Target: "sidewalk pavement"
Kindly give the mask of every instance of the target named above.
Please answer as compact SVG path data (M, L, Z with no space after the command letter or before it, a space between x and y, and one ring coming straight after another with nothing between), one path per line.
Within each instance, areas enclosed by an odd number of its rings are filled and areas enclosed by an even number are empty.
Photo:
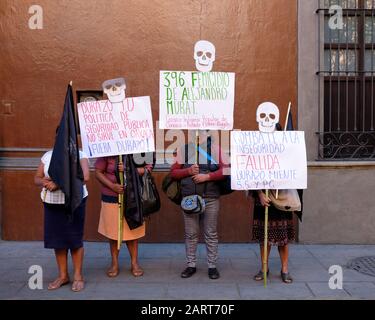
M183 244L140 244L139 252L141 265L145 271L144 277L134 278L129 271L129 258L126 248L121 251L120 258L122 268L119 277L111 279L104 274L110 262L108 243L85 242L84 276L87 284L85 290L79 293L72 292L69 285L54 291L47 291L46 286L57 274L57 268L52 250L43 249L43 242L12 242L0 241L0 299L113 299L162 300L166 299L213 300L305 299L375 299L375 277L364 275L345 267L349 260L358 257L375 255L375 246L353 245L290 245L290 271L295 283L289 285L282 283L279 276L280 266L277 250L273 248L270 258L270 272L268 288L263 288L263 283L253 281L252 277L260 268L258 244L220 244L218 268L222 277L218 280L210 280L207 275L207 268L205 260L205 247L199 244L198 253L198 272L190 279L180 279L180 273L185 267L184 258L185 250ZM343 267L343 290L330 290L328 283L330 276L328 270L331 265L339 265ZM32 265L40 265L43 269L43 290L30 290L27 281L32 275L27 272ZM69 262L71 271L71 259Z

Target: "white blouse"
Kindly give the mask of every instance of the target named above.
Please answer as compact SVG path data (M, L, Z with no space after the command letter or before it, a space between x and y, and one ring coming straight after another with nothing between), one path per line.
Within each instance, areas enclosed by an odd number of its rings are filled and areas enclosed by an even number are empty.
M43 202L51 204L64 204L65 202L65 196L63 192L59 189L55 191L50 191L43 187L42 191L41 192L41 198ZM46 152L41 159L41 161L44 165L44 173L45 177L49 177L49 176L48 172L53 151L51 150L47 152ZM88 191L86 186L84 183L83 188L83 198L87 197L88 195ZM86 159L88 158L86 154L82 151L79 151L79 155L80 159Z

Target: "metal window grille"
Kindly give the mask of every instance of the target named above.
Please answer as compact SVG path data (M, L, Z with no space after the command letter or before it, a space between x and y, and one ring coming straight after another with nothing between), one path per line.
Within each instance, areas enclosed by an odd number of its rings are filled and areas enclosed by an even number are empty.
M375 63L375 0L320 0L320 7L317 11L319 18L320 58L318 74L320 78L319 136L319 158L327 160L375 160L375 89L374 85ZM330 12L331 6L339 6L342 10L342 26L337 18L338 11Z

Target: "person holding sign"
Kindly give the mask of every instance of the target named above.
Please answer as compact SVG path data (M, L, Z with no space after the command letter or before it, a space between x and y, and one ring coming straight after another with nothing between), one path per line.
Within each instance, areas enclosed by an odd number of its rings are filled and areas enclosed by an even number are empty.
M144 175L146 169L151 171L153 165L145 165L145 159L141 155L142 161L135 161L135 156L127 149L120 149L127 154L123 156L120 150L112 156L101 157L97 159L95 166L97 180L101 183L102 199L102 204L98 232L109 239L112 262L110 267L107 272L108 277L116 277L119 273L119 266L118 259L121 242L125 240L131 259L131 271L133 276L138 277L143 275L143 271L138 262L138 239L145 235L145 224L143 220L143 211L140 197L142 192L141 180L140 177ZM110 110L115 112L122 110L130 103L133 106L127 112L134 111L135 107L133 99L126 99L126 84L124 78L119 78L104 81L102 85L104 93L108 96L108 100L105 104L109 106L106 111ZM140 123L136 121L130 122L128 113L121 115L122 125L131 126L134 128L128 131L124 130L122 135L137 134L137 129ZM149 140L153 143L153 130L147 129L148 135L152 132L152 139ZM145 114L143 114L139 120L145 120ZM129 146L134 144L128 141Z
M208 275L210 279L218 279L220 275L217 269L218 245L217 222L220 204L219 200L220 194L220 188L218 182L224 179L223 171L225 167L220 147L213 143L212 139L208 134L208 130L203 131L199 131L199 143L195 142L195 135L191 140L192 142L177 150L176 162L171 166L171 175L172 179L181 181L181 191L183 198L182 204L185 229L185 235L186 257L187 267L181 274L181 278L188 278L196 273L196 268L197 258L196 254L199 235L199 224L203 221L205 244L206 242L208 269ZM189 210L189 206L194 206L195 200L197 200L198 209ZM191 136L196 133L188 131Z
M214 143L207 130L233 130L233 121L235 77L234 73L212 72L213 66L216 60L216 48L212 42L205 40L201 40L195 43L194 50L195 72L176 72L160 71L159 128L164 129L188 129L190 135L196 130L195 137L191 137L190 142L177 151L176 161L171 168L171 178L181 181L181 192L183 197L181 203L184 219L187 268L181 273L181 278L188 278L195 274L197 261L196 252L198 243L199 225L202 220L204 227L204 233L207 251L208 269L208 275L210 279L218 279L220 275L216 266L218 251L217 221L219 211L220 181L225 179L223 173L224 163L219 145Z
M268 221L268 244L266 261L268 267L268 262L271 246L277 246L279 253L282 267L281 272L281 277L284 283L291 283L293 280L289 273L288 269L289 243L295 241L296 234L293 221L293 213L278 209L273 205L269 196L267 197L264 191L254 191L253 193L255 204L254 204L253 227L253 240L258 241L260 245L261 260L264 261L264 249L263 245L264 239L264 227L265 223L264 214L264 208L268 207L269 212ZM263 281L263 271L261 270L254 276L254 280L259 281Z
M142 176L146 170L152 171L152 165L136 165L132 155L128 155L124 160L124 164L120 164L117 156L98 158L95 164L96 176L101 185L102 203L98 232L109 239L110 249L112 261L111 265L107 272L108 277L116 277L119 273L119 261L118 263L119 250L117 245L118 233L118 194L130 195L128 194L141 195L140 184L134 181L137 180L137 175ZM143 275L143 271L138 262L138 239L144 237L145 233L145 223L138 227L129 224L126 219L123 219L123 235L122 240L125 241L131 258L131 271L134 277L138 277ZM137 168L133 175L125 175L128 177L130 176L132 181L126 181L125 186L122 186L118 178L125 170L131 171L130 167ZM125 192L128 186L132 186L132 192ZM129 203L132 199L125 197L125 202ZM125 203L125 208L128 207Z
M282 210L276 206L276 202L278 191L274 190L258 190L252 192L254 199L253 236L253 240L260 242L260 249L262 268L254 277L255 282L264 280L265 272L265 268L267 271L267 277L269 272L268 263L271 246L278 246L278 249L281 261L281 277L283 282L292 284L293 280L289 273L288 269L289 243L295 240L296 233L294 228L293 217L293 213L289 210ZM281 130L279 123L279 110L277 106L269 102L265 102L258 107L257 112L257 121L259 125L259 131L262 133L271 134L277 130ZM267 256L265 256L265 243L267 243L267 248L266 252ZM265 241L265 229L267 232L267 241ZM265 207L267 212L265 217ZM273 197L271 202L271 194Z

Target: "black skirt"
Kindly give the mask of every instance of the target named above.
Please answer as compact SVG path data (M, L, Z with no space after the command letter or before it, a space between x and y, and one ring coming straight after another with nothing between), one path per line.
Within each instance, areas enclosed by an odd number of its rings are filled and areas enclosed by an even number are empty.
M44 247L51 249L69 249L74 250L83 247L83 237L85 216L86 198L82 200L80 205L73 214L73 220L69 219L67 210L64 205L56 204L50 204L44 203Z
M293 212L287 212L276 209L272 204L269 208L268 229L268 241L270 245L280 246L284 246L291 242L295 241L296 235L295 229L293 221ZM253 233L253 240L263 244L264 238L265 208L260 205L255 205L254 208Z

